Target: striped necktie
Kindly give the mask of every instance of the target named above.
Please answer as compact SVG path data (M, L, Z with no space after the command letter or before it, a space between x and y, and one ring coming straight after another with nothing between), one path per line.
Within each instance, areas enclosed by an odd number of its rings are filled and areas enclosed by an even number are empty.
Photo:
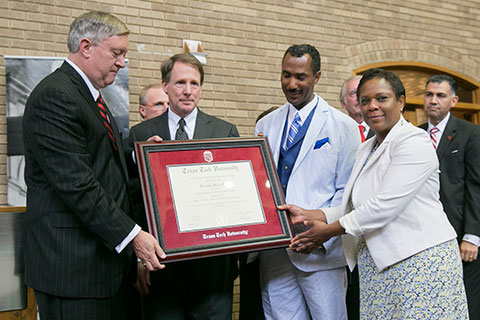
M104 124L107 129L108 134L111 141L115 150L118 150L116 142L112 128L110 124L110 120L107 111L107 107L100 93L99 95L96 102L99 109L98 109L100 114L103 119Z
M430 137L432 141L433 146L436 150L438 144L436 136L436 133L440 130L436 127L433 127L430 131Z
M298 112L297 112L291 125L289 129L286 143L285 150L288 150L292 144L301 127L301 123L300 122L301 120Z

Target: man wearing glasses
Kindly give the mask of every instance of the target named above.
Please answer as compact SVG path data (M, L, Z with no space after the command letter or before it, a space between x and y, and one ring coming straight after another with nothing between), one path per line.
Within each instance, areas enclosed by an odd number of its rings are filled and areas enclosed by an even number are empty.
M169 102L168 95L164 92L160 83L156 84L153 84L146 86L140 91L139 96L139 111L141 116L143 120L147 120L158 116L162 114L166 111L169 106Z

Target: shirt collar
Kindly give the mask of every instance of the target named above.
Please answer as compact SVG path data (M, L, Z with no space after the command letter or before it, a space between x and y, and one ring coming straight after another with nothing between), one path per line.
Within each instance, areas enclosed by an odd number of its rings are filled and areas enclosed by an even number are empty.
M198 109L196 106L191 113L185 117L184 116L185 124L185 130L189 138L192 139L195 131L196 123L198 113ZM176 131L178 127L178 121L179 121L181 117L176 114L172 111L171 112L171 107L167 109L168 120L168 124L170 135L172 140L174 140Z
M430 118L428 120L428 133L434 127L438 128L440 132L444 132L448 121L450 116L450 111L442 120L442 121L435 126L431 123Z
M100 92L95 88L89 79L83 71L73 62L67 58L66 61L72 68L74 68L84 81L86 84L94 100L95 101L96 101L98 97Z
M289 123L293 122L294 117L295 119L295 113L296 115L297 111L300 117L302 125L303 124L310 113L317 104L319 100L319 97L315 94L313 99L306 105L302 108L303 109L297 110L290 102L289 105Z
M364 121L363 121L358 125L362 125L365 129L365 131L368 131L370 128L366 122Z
M187 126L191 126L192 122L192 120L196 119L197 113L198 115L198 111L197 107L195 107L190 114L189 114L185 117L184 118L186 125ZM179 121L181 117L176 114L169 109L168 112L168 116L169 122L175 125L175 128L178 124L178 120Z

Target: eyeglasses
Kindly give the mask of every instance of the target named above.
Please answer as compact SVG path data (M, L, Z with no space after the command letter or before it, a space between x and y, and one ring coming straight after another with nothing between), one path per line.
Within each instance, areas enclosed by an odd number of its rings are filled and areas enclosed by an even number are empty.
M154 105L150 104L145 104L143 105L154 109L155 110L162 110L167 108L167 105L161 102L158 103Z

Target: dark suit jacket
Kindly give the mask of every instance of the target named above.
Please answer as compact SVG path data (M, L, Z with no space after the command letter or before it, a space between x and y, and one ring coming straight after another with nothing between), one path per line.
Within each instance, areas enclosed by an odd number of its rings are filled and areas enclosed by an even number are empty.
M370 128L368 131L366 138L365 136L366 140L374 136L375 134L375 132Z
M160 290L164 290L169 284L177 285L180 280L189 285L206 287L210 288L228 283L233 281L237 275L236 261L235 256L221 256L217 257L200 259L183 262L169 263L165 269L152 273L152 282L158 283L152 286L151 291ZM157 135L166 140L171 140L168 124L168 111L157 117L148 120L133 126L130 130L127 147L127 156L131 159L131 153L135 141L145 141L152 136ZM198 112L193 139L219 138L230 137L238 137L239 135L236 127L232 124L204 113L198 109ZM138 221L141 226L145 228L145 212L142 204L140 207L141 212L136 212L135 217L142 217ZM140 191L140 187L136 187L136 194L132 195L132 199L140 200L142 196L138 194ZM139 204L137 202L134 206L138 208ZM134 172L138 175L138 171L132 170Z
M128 210L127 174L121 138L113 120L112 125L119 151L114 150L92 95L78 73L65 62L61 67L41 81L30 95L25 108L23 127L25 149L27 196L25 259L25 280L27 284L37 290L54 295L70 297L108 297L117 292L125 275L127 260L132 252L129 246L118 255L114 248L120 244L133 228L135 224L127 214Z
M465 233L480 236L480 167L479 163L480 155L480 126L471 123L467 121L456 118L451 114L449 120L443 133L436 152L440 163L440 198L448 217L458 236L460 242ZM428 131L428 123L419 126Z

